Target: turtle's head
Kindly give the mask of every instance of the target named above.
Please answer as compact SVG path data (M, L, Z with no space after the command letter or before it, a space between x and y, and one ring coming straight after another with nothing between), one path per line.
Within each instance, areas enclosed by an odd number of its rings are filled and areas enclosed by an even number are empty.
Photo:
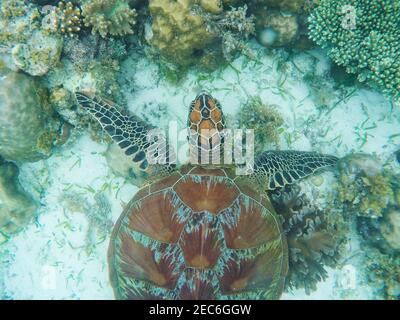
M205 151L211 151L217 148L219 148L223 141L222 136L222 131L225 127L225 120L220 103L208 93L205 91L201 91L192 102L190 105L188 120L188 125L190 132L189 140L191 145L199 148Z

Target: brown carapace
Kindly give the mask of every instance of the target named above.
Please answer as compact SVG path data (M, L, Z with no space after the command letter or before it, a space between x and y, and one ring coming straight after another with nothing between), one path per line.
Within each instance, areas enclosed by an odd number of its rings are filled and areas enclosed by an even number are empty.
M228 169L209 169L187 165L170 176L148 186L135 195L122 214L113 232L109 252L109 260L111 280L117 299L277 299L281 296L288 267L288 251L285 237L282 232L281 224L268 199L260 193L254 191L244 180L235 177L234 172Z

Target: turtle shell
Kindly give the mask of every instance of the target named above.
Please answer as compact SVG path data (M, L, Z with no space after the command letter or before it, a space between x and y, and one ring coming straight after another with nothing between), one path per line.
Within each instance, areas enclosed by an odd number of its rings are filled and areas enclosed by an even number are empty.
M227 169L209 169L187 166L168 177L158 181L140 190L127 206L114 228L109 249L109 259L110 277L116 299L276 299L280 297L288 269L288 252L286 240L279 220L268 198L256 192L240 177L235 179L234 172Z

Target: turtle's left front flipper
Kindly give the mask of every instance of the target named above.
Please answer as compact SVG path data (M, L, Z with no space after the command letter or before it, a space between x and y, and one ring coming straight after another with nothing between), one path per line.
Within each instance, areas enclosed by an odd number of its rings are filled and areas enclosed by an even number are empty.
M132 161L138 165L139 169L155 175L163 171L169 173L174 167L170 160L175 156L170 154L169 147L166 142L163 144L156 144L152 145L148 139L148 133L155 128L135 115L129 115L120 110L115 104L104 99L98 96L91 95L81 92L76 92L75 94L79 104L85 109L99 122L102 127L108 134L118 145ZM166 164L154 165L150 166L148 155L153 153L153 147L162 146L163 149L155 149L158 153L158 158L165 154L167 158Z
M312 152L292 151L266 151L259 155L255 160L253 173L248 177L251 179L256 181L259 186L265 190L273 190L295 182L312 174L321 169L336 165L338 158L334 156L320 154Z

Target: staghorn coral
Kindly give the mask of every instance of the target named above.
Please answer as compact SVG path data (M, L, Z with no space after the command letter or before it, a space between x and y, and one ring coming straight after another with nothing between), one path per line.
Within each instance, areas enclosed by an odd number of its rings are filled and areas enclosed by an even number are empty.
M395 199L394 182L397 178L387 170L385 170L377 159L372 156L361 154L353 154L342 159L339 165L339 183L337 187L338 199L344 206L346 211L360 216L377 218L382 217L385 210L394 203Z
M279 128L284 124L283 119L277 111L277 106L263 103L260 97L251 97L248 101L240 110L237 117L237 124L240 128L253 129L255 138L255 153L265 150L267 146L279 147L280 143L279 138Z
M390 96L396 99L400 99L400 60L398 54L400 50L400 2L389 0L324 0L312 12L309 18L309 37L322 47L328 49L328 54L335 63L345 67L348 73L357 75L359 81L364 82Z
M299 186L293 185L280 190L276 190L270 193L270 199L276 211L283 219L283 228L287 237L289 252L289 271L286 280L286 289L299 288L304 288L307 294L316 289L317 282L326 279L327 273L324 266L335 267L340 256L341 249L345 239L346 228L343 218L340 213L332 210L328 210L324 212L310 204L309 199L301 191Z
M113 36L123 36L133 34L133 28L136 23L137 14L135 9L131 9L127 1L119 0L91 0L83 5L82 14L84 18L84 24L88 27L92 27L92 34L99 33L104 39L109 34Z
M35 202L22 188L18 180L19 170L17 166L13 163L4 161L4 159L0 157L0 234L7 238L9 236L19 231L29 223L35 215L38 206Z
M56 139L58 130L60 125L57 119L53 117L51 108L49 104L46 90L42 87L38 81L24 74L9 72L2 77L0 89L0 108L2 115L0 118L0 154L8 160L21 161L36 161L50 156L54 140Z

